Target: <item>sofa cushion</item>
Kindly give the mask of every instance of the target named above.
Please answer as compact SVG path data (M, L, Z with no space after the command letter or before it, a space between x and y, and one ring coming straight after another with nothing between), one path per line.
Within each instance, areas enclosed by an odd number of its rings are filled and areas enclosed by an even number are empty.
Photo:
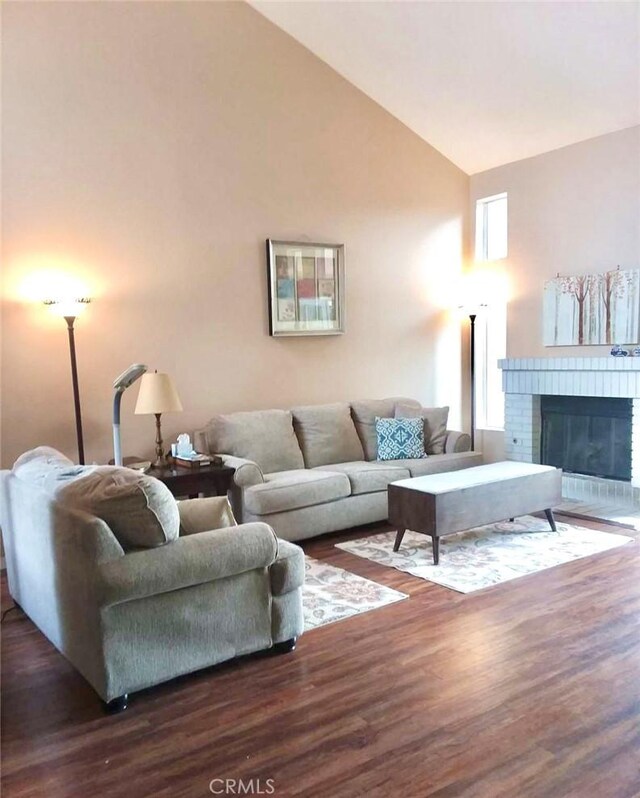
M424 440L424 422L422 418L376 418L376 430L378 450L378 460L386 461L404 458L418 459L425 457Z
M291 411L271 410L233 413L228 415L218 415L211 419L206 429L206 438L209 453L226 454L256 462L264 474L292 469L304 468L303 456L294 431Z
M91 467L87 474L71 481L57 490L56 497L61 503L97 516L106 522L122 547L126 549L156 547L176 539L179 534L180 521L177 503L165 484L156 479L127 468L112 466Z
M346 474L350 482L352 495L357 495L385 491L390 483L397 480L409 478L411 474L408 468L398 467L395 463L358 461L345 463L328 464L323 467L323 471L333 471Z
M412 477L420 476L458 470L481 465L483 461L482 453L477 452L463 452L459 453L455 453L435 455L431 455L423 459L405 459L392 461L394 465L408 469Z
M217 529L238 526L227 496L210 496L203 498L197 498L182 500L177 502L180 520L180 536L188 535Z
M444 453L447 434L447 425L449 410L449 406L434 408L417 408L410 404L398 403L395 409L395 418L415 418L422 417L424 421L424 433L425 449L428 455Z
M326 464L362 460L364 456L363 450L351 416L350 407L346 402L321 405L298 407L292 409L294 427L303 455L306 468L315 468Z
M349 496L351 491L349 480L345 474L320 470L309 470L303 469L265 475L265 483L245 489L243 494L245 506L250 513L256 516L266 515L325 503Z
M376 417L385 418L393 418L396 404L410 405L420 408L420 403L411 399L398 397L385 399L356 401L351 403L351 412L355 427L364 450L366 461L375 461L378 455L375 422Z
M471 451L471 439L469 434L463 432L451 430L447 430L445 445L445 453L462 452L466 452Z

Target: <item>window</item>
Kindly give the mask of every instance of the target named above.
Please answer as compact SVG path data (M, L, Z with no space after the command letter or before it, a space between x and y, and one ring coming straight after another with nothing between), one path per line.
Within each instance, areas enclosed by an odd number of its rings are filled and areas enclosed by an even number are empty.
M497 366L498 360L506 357L506 302L502 301L483 308L476 318L476 415L478 429L504 429L504 395L502 387L502 370Z
M506 343L507 311L505 293L495 282L486 299L486 305L478 315L476 322L476 408L477 426L481 429L504 429L504 395L502 389L502 374L497 364L498 360L506 357ZM476 204L476 261L496 261L507 257L507 232L508 228L507 209L507 194L503 193L478 200Z
M476 204L476 259L481 261L502 259L507 257L507 241L508 237L507 218L507 194L504 193L478 200Z

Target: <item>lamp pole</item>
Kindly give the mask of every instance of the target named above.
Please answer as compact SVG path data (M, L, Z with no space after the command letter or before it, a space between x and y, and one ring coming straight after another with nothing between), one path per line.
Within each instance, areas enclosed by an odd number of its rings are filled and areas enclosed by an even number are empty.
M69 344L71 369L74 400L75 418L77 441L79 464L84 465L85 463L81 410L76 354L74 328L75 316L64 316L67 325Z
M471 396L470 403L470 425L471 451L475 450L475 413L476 409L475 402L475 329L476 313L469 314L470 324L470 392Z
M44 304L49 307L55 314L64 318L67 325L74 401L75 419L79 464L84 465L85 461L79 386L76 353L75 343L74 324L77 317L91 300L86 297L75 299L45 299Z

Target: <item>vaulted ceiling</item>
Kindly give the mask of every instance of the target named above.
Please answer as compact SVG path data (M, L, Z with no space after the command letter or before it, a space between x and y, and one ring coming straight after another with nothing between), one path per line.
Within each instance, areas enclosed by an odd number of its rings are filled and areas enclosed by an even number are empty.
M605 2L393 2L282 2L278 0L252 0L252 6L314 53L469 174L531 156L640 123L640 3L613 0Z

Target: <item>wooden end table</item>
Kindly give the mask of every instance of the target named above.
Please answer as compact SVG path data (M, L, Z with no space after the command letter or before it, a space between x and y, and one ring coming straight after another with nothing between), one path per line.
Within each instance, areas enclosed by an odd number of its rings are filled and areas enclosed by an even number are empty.
M146 473L150 476L157 478L165 484L176 498L187 496L191 498L197 498L201 493L205 496L225 496L232 486L235 469L225 465L206 465L195 468L173 464L161 468L151 467Z

